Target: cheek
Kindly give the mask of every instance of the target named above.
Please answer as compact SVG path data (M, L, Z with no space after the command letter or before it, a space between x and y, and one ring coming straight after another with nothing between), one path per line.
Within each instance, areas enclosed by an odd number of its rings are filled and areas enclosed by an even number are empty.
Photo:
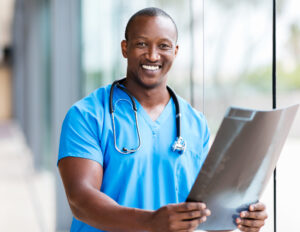
M127 59L128 61L128 63L137 64L138 64L141 56L141 54L134 52L136 53L131 52L133 53L128 53Z
M139 60L138 60L135 58L130 58L132 59L128 59L127 62L127 68L128 68L133 71L133 70L137 71L140 65L138 64L140 63Z
M169 68L171 67L174 61L174 58L176 57L169 55L171 56L167 56L165 60L166 60L166 63Z

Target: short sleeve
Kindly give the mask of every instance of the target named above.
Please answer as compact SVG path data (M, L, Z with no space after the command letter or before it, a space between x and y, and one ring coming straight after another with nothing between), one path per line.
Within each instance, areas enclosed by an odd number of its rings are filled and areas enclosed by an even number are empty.
M59 150L58 157L58 161L65 157L78 157L93 160L103 165L103 154L100 147L99 143L98 132L97 134L98 128L96 119L91 116L88 112L81 111L77 106L72 106L68 112L64 120L61 131Z

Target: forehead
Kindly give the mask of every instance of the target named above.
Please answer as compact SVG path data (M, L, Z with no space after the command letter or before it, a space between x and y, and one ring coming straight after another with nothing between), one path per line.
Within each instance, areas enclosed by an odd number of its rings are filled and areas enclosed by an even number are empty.
M176 30L174 23L168 17L162 16L137 16L132 22L129 28L128 33L128 39L134 39L138 37L155 38L161 38L168 39L174 41L176 41L177 37Z

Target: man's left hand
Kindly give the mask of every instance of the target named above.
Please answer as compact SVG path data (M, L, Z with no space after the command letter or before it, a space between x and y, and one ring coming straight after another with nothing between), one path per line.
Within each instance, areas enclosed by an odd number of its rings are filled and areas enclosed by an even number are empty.
M260 202L258 202L258 203L250 205L248 211L243 211L240 213L240 217L236 219L236 222L239 230L247 232L256 232L260 231L261 227L265 224L265 220L266 220L268 216L266 210L266 208L264 204Z

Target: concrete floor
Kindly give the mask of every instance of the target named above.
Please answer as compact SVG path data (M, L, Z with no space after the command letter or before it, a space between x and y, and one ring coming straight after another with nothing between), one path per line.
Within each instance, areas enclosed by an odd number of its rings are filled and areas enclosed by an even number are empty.
M14 123L9 121L4 123L0 123L0 222L0 231L17 232L55 232L55 179L53 174L46 172L36 173L33 168L32 161L32 157L30 151L26 145L23 135ZM299 171L300 155L300 138L289 138L281 155L278 166L277 183L278 181L278 232L300 232L300 213L298 213L300 206L300 187L298 178L300 177ZM270 181L261 200L263 202L267 204L268 211L270 216L262 232L273 232L273 194L272 181Z
M54 201L54 185L54 179L52 174L48 172L44 172L38 173L34 172L31 153L25 143L24 137L16 125L12 122L6 122L4 123L0 123L0 219L0 231L15 232L19 231L28 232L47 232L54 231L55 206Z

